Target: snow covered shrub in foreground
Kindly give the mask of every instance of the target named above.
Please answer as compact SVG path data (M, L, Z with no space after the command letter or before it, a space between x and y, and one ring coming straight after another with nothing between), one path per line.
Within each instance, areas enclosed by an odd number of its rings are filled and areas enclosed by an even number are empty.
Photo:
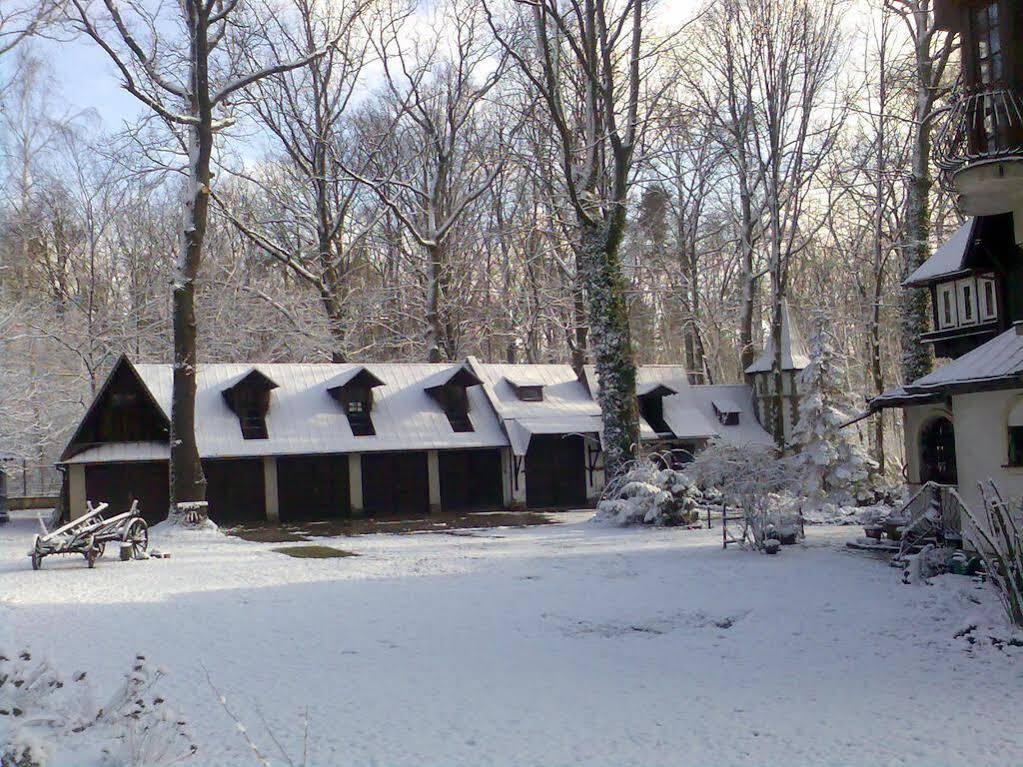
M138 656L123 684L104 706L97 707L89 694L85 672L74 673L70 686L47 661L34 661L30 652L24 651L15 656L0 652L0 766L5 767L85 767L90 764L111 767L155 767L179 762L197 751L185 729L186 723L168 711L161 697L151 693L163 674L159 671L151 672L143 656Z
M597 508L596 519L621 525L642 524L651 524L659 526L673 526L696 521L698 503L703 499L703 495L686 473L670 468L661 468L650 460L643 460L635 465L617 481L608 486Z
M855 432L839 428L849 420L848 398L843 388L841 366L834 351L834 340L825 317L817 316L810 342L810 363L799 375L799 420L793 432L792 442L798 451L790 460L803 485L802 493L809 505L839 507L869 502L875 498L877 465L858 441Z

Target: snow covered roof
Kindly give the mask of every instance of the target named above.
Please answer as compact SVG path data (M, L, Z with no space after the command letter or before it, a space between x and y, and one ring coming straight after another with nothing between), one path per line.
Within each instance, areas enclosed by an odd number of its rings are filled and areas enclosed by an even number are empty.
M636 385L638 397L650 393L660 385L670 388L676 393L681 391L689 386L689 372L685 367L676 365L653 364L636 366L637 381ZM584 382L595 400L599 390L599 378L594 365L586 365L583 370Z
M791 317L790 311L787 301L783 301L781 309L781 321L782 369L786 371L793 370L801 370L807 367L810 362L809 353L798 326ZM770 372L773 368L775 353L773 338L769 335L762 354L744 371L749 374Z
M987 383L998 381L1014 382L1023 387L1020 377L1023 372L1023 337L1014 326L989 341L906 386L907 392L911 394L938 388L942 389L961 385Z
M485 394L478 385L467 388L472 432L455 432L440 406L425 389L468 374L459 364L374 363L366 365L346 364L259 364L258 372L278 386L270 392L270 405L266 417L268 439L243 439L237 416L230 410L221 393L248 375L254 369L252 364L199 364L197 372L196 437L201 457L208 458L507 446L508 442ZM372 419L376 435L354 437L344 412L327 391L364 370L383 383L375 389ZM164 416L170 417L172 368L165 364L141 364L133 366ZM159 459L151 443L123 443L89 448L78 460L105 461Z
M169 445L161 442L119 442L101 444L90 447L65 460L66 464L110 462L137 462L161 460L167 460L169 456Z
M951 277L968 271L965 262L973 236L976 219L971 218L964 224L921 265L904 280L903 285L907 287L921 287L941 279Z
M679 439L702 439L719 438L733 445L774 445L774 439L757 421L753 406L753 392L749 386L742 384L718 384L714 385L693 385L680 394L665 397L663 403L665 420ZM733 425L722 425L715 412L715 402L722 412L739 412L738 424Z
M481 387L503 424L510 443L516 455L524 455L532 434L581 434L600 433L601 413L598 404L579 380L571 366L566 364L531 364L483 363L470 356L466 364L482 383ZM522 401L514 390L511 380L518 385L543 386L544 396L542 401Z

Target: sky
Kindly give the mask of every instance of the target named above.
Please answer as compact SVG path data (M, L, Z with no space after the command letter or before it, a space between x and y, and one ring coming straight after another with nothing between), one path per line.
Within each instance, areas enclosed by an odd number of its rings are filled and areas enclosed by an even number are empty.
M46 63L50 71L52 93L57 105L65 108L68 113L93 112L105 131L115 131L136 120L144 108L132 97L121 89L115 70L106 55L88 38L66 41L43 40L32 43L33 52ZM682 23L698 10L701 0L660 0L655 7L658 22L669 27Z

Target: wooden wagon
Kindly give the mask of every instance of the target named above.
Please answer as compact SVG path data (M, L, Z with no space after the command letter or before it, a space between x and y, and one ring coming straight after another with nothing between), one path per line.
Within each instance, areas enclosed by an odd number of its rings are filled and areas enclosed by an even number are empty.
M90 568L94 568L96 560L102 557L107 543L118 543L136 559L143 558L148 547L148 526L139 509L138 501L133 501L129 511L108 518L103 515L109 507L107 503L100 503L95 509L89 502L86 514L51 532L35 536L29 556L34 570L40 569L43 558L55 554L80 554L84 556Z

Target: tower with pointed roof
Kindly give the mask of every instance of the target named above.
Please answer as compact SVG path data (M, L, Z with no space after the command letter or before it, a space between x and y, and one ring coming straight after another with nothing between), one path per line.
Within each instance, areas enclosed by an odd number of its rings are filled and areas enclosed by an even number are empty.
M798 325L793 318L787 301L783 301L781 334L782 386L780 398L775 388L776 384L774 370L776 356L773 338L768 336L764 349L757 359L745 370L746 379L753 391L754 410L759 423L779 442L788 443L798 419L799 403L798 377L800 372L809 365L809 352ZM774 413L780 402L782 409L783 435L776 434Z

